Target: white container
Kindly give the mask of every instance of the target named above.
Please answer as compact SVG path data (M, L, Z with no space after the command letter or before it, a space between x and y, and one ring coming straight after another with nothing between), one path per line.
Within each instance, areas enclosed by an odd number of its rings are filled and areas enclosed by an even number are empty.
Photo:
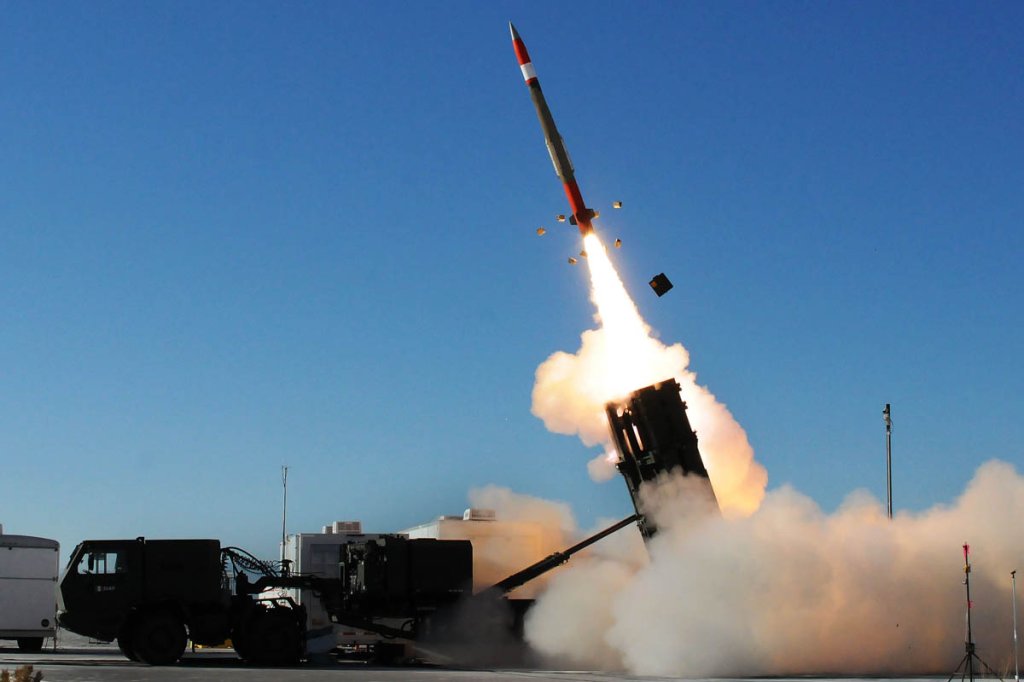
M285 546L285 558L291 562L290 569L294 574L311 575L335 579L340 578L340 559L343 545L381 538L381 534L361 534L361 522L336 522L329 526L324 526L325 533L300 533L288 535ZM332 622L318 595L311 590L290 589L286 591L292 599L306 608L307 618L307 651L311 654L323 653L336 647L379 643L382 639L381 635L356 628L338 625ZM385 622L396 627L401 626L402 621L396 619L395 623Z
M54 540L38 537L18 535L0 535L0 639L16 639L23 650L37 650L41 647L43 638L54 637L56 628L56 594L59 571L59 543Z

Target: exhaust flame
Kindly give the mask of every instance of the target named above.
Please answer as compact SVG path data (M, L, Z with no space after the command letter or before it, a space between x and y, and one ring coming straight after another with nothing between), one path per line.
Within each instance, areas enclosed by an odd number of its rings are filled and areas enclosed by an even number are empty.
M636 389L673 377L682 385L682 396L689 406L688 416L700 439L701 453L723 512L729 516L745 516L756 510L764 496L767 479L765 468L755 461L745 433L726 408L706 388L696 384L696 375L688 370L689 354L680 343L667 346L655 338L625 288L608 257L605 247L594 232L583 239L591 276L591 299L597 310L595 318L600 328L585 331L581 336L581 348L574 354L556 352L537 368L532 410L552 432L578 435L587 446L604 445L606 452L614 452L604 411L606 402L621 399ZM606 480L614 475L614 459L603 453L588 465L591 477L597 480Z

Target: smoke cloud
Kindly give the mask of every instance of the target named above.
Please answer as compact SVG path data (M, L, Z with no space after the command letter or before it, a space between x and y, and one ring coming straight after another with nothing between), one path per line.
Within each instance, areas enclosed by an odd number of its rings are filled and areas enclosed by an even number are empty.
M472 527L473 535L466 538L474 542L474 580L476 589L487 587L569 545L576 532L576 522L569 505L514 492L506 488L490 485L470 490L469 497L471 507L494 510L497 521L493 523L477 524ZM553 574L531 582L511 592L510 596L516 598L534 598Z
M527 638L537 650L572 664L627 670L632 674L701 677L814 674L898 674L951 673L964 655L966 601L961 544L970 542L973 634L979 656L1002 673L1012 667L1010 572L1024 561L1024 538L1019 525L1024 513L1024 478L1008 463L992 460L982 466L954 504L887 520L883 505L862 490L852 493L837 512L825 515L812 500L787 486L771 491L755 514L741 518L704 517L699 523L692 514L666 508L658 512L659 533L649 545L650 562L638 568L628 556L584 559L553 579L527 621Z
M488 509L495 511L496 517L502 521L527 522L541 524L549 538L546 542L562 543L566 537L576 530L576 521L571 509L567 503L546 500L532 496L514 492L501 486L488 485L483 487L471 489L469 493L469 501L472 507Z
M966 601L961 546L966 539L972 545L972 617L978 654L999 672L1012 666L1010 572L1024 561L1024 478L1010 465L999 460L984 464L954 504L888 519L880 503L864 491L852 492L835 514L825 514L812 499L787 486L766 493L767 473L755 459L743 428L689 368L689 356L682 344L662 344L641 318L595 235L585 237L598 328L584 331L576 353L554 352L536 371L532 410L552 432L578 436L587 446L604 446L587 467L595 481L614 477L616 459L603 406L645 386L671 378L678 380L722 514L708 514L692 481L673 473L641 488L641 505L661 530L643 552L638 533L628 531L607 540L554 576L526 620L526 638L536 650L563 663L649 675L715 677L815 674L895 674L951 673L964 655Z

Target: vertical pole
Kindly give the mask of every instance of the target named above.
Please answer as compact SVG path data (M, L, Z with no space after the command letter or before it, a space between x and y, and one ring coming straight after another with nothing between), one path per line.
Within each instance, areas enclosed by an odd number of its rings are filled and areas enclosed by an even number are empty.
M883 412L883 416L886 427L887 474L887 513L890 520L893 518L892 490L892 474L891 451L891 435L892 425L890 409L890 404L886 403Z
M1011 571L1012 589L1013 634L1014 650L1015 676L1015 682L1019 682L1018 642L1017 615L1016 584L1015 578L1016 570Z
M965 579L964 583L966 588L967 604L967 642L965 643L968 671L970 682L974 682L974 647L971 623L971 609L972 605L970 595L970 575L971 569L969 559L969 545L965 543L963 547L965 562Z
M281 557L282 567L284 566L285 556L286 534L287 495L287 483L288 467L283 464L281 468L282 472L283 500L282 517L281 546Z

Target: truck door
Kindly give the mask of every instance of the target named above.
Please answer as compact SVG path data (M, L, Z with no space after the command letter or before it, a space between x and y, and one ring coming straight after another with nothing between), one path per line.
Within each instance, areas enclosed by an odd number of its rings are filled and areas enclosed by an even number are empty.
M82 547L73 557L67 568L61 587L64 612L61 617L62 624L75 632L108 641L116 637L118 629L125 615L139 597L140 552L136 542L129 546L99 542Z

